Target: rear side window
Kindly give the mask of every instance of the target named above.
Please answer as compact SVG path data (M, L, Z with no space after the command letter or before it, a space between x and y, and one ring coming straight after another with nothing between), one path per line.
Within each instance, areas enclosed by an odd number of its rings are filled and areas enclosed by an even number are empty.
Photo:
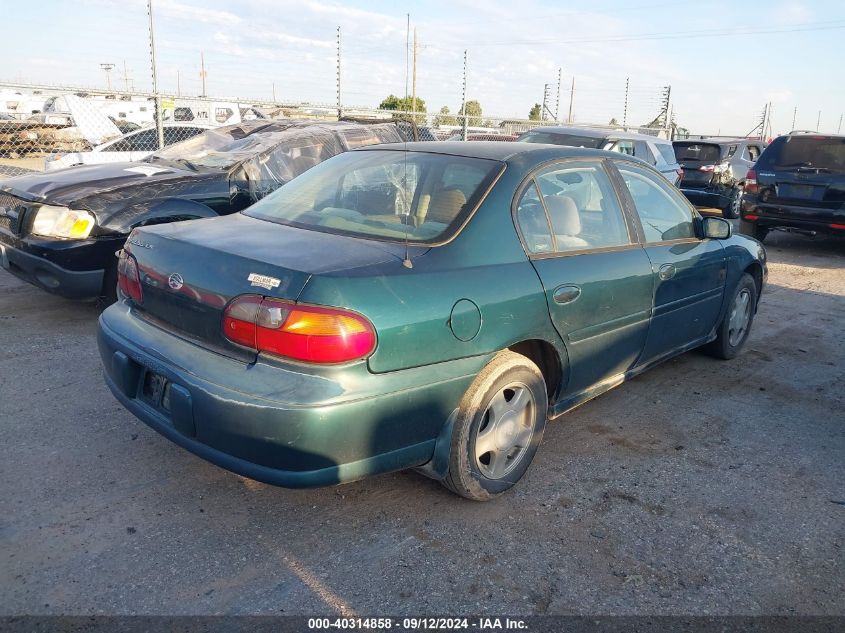
M700 143L677 142L673 144L675 154L679 163L694 163L711 164L719 162L721 158L721 150L720 146L716 144Z
M615 141L608 149L630 156L635 156L634 144L632 141L626 140ZM646 161L646 156L642 158Z
M672 165L676 163L676 158L674 149L672 145L667 143L656 143L655 145L658 150L666 163Z
M836 173L845 173L845 137L829 137L812 135L802 136L780 136L772 142L763 152L757 164L757 170L784 170L802 168L814 168L824 171Z

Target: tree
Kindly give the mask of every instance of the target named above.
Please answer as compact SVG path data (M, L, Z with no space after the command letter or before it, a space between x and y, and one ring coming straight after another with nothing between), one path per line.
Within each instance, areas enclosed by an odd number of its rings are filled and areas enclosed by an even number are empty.
M457 120L455 116L450 115L450 111L449 107L444 105L439 109L439 115L434 118L434 124L436 127L445 126L452 126L457 125Z
M540 103L535 103L533 107L530 110L528 117L529 120L533 121L537 121L541 120L541 111L542 111Z
M613 127L617 127L620 125L617 120L613 117L608 124L608 125Z
M380 103L377 109L387 110L414 111L422 113L426 113L426 105L424 100L417 96L415 102L413 97L405 97L401 98L391 94Z
M467 126L473 126L477 127L481 125L481 121L482 109L480 103L476 100L466 101L465 107L467 119ZM462 107L459 111L459 115L464 115L464 108ZM460 118L457 124L462 125L463 122Z

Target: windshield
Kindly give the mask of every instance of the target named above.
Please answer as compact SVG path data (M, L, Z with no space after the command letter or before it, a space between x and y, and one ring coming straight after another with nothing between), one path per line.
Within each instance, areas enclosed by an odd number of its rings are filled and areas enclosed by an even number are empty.
M307 229L396 241L407 240L414 243L428 243L440 241L455 233L478 203L503 167L498 161L456 156L397 150L347 152L321 163L247 209L244 213L252 217Z
M603 148L605 138L597 138L565 133L559 133L535 131L529 131L520 136L517 140L523 142L550 144L596 149Z
M676 158L679 163L689 163L693 162L710 164L719 162L721 159L721 147L716 144L698 143L676 142L673 145Z
M758 162L758 169L768 169L775 170L808 168L840 173L845 173L845 137L826 137L814 136L791 136L779 137L768 146L761 156Z

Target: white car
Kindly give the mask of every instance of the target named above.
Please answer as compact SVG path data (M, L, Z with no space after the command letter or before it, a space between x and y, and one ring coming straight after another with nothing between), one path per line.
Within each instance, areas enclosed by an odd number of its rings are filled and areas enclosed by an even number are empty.
M50 171L80 165L102 164L113 162L126 162L142 160L158 149L157 129L153 126L136 130L97 146L90 151L52 154L45 157L45 170ZM216 126L203 123L187 123L175 122L163 124L164 145L167 146L193 137Z

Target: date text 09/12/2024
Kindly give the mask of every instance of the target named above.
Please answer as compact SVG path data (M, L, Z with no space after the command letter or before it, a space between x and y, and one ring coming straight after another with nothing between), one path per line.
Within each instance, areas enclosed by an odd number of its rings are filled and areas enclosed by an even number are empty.
M516 618L482 617L474 618L423 617L385 618L339 617L341 618L308 618L308 626L309 630L373 630L392 630L403 631L436 630L524 630L528 627L524 620Z

